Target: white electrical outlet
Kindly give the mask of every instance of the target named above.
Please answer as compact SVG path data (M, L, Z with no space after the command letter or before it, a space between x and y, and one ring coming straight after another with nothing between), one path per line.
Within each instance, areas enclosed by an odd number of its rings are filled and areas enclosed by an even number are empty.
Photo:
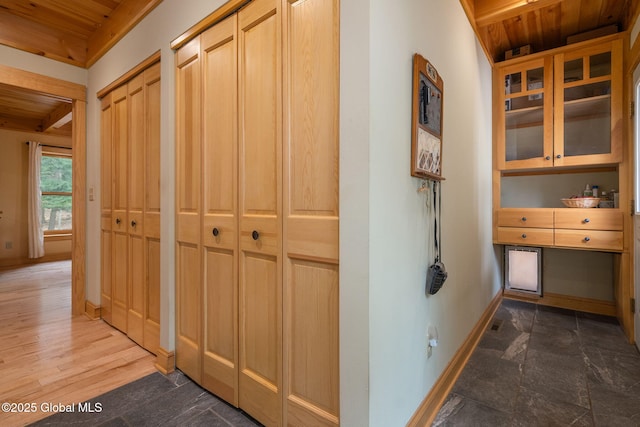
M438 346L439 341L437 328L433 325L428 325L427 328L427 358L431 357L433 349Z

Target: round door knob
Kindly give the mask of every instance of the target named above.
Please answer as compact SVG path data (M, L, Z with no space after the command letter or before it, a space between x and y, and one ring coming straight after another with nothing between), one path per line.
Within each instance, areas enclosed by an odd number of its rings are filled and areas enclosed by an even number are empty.
M588 218L586 218L582 221L585 223L589 223L590 221L590 219Z
M137 223L135 220L132 220L131 222L131 226L134 227L136 227Z
M556 154L556 158L559 159L562 157L559 153L557 156Z
M121 222L121 220L118 216L115 221L117 225L118 223L118 226Z
M590 236L589 238L588 236L584 238L585 243L586 242L589 242L590 240Z
M520 236L524 239L527 237L525 233L524 233Z
M525 221L526 223L527 219L526 217L522 217L521 219L524 223Z
M546 156L545 159L545 160L549 160L552 158L550 156Z
M219 229L217 228L213 228L212 232L213 236L217 236L216 237L219 235Z
M252 235L253 240L258 240L259 238L259 232L255 230L253 230Z

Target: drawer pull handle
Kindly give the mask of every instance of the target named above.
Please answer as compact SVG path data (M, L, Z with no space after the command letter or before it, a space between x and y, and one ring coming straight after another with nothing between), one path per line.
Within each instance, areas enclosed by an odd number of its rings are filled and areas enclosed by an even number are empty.
M524 233L520 236L524 239L526 239L527 235Z
M137 224L138 223L134 220L131 221L131 226L135 228Z
M590 237L586 236L584 239L585 242L589 242L590 241Z
M524 223L525 221L526 223L527 219L526 217L522 217L521 219Z
M119 225L121 223L121 219L118 217L117 217L115 222Z
M257 241L259 238L259 232L255 230L252 233L252 238Z
M585 223L589 223L590 221L590 219L588 218L586 218L582 221Z
M550 156L546 156L545 159L546 160L550 160Z
M219 229L217 228L213 228L212 232L213 236L217 237L219 234Z
M556 157L558 159L560 159L562 156L559 154L557 154Z

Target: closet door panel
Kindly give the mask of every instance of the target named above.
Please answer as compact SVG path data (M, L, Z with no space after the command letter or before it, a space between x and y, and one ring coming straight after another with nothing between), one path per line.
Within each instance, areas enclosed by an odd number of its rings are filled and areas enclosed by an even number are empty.
M145 214L148 215L154 214L159 216L160 212L160 179L161 175L160 166L160 135L161 105L160 62L148 68L144 73L145 97L145 124L146 128L145 139L145 182L144 186L145 194ZM152 232L159 236L159 230Z
M112 128L112 115L111 94L107 94L101 101L101 213L101 318L111 325L112 321L112 297L111 293L112 283L112 252L111 239L112 229L111 225L112 217Z
M285 263L284 286L284 345L285 423L292 425L310 425L339 426L339 282L338 254L339 240L339 134L338 117L339 95L339 0L317 0L295 1L285 0L285 77L284 183L284 244Z
M239 345L240 351L239 406L265 425L280 425L282 421L282 231L281 217L282 191L281 60L281 22L279 0L256 0L240 11L238 16L239 54L238 70L239 84L239 147L239 171L240 249L239 272L240 287L239 314L240 318Z
M112 234L110 224L111 220L110 216L106 217L103 216L102 220L101 241L101 318L105 321L110 324L112 323L112 267L111 269L112 263L112 249L111 238Z
M201 179L201 79L199 51L199 38L196 38L179 50L177 56L178 63L176 73L176 99L177 119L176 128L177 147L176 160L176 207L179 222L182 216L199 215L201 191L200 183ZM199 228L194 231L199 232Z
M145 153L145 113L144 90L144 74L140 73L127 84L128 96L128 124L129 128L127 189L128 193L127 213L129 244L128 248L129 252L128 315L127 335L137 343L143 346L145 283L144 235L143 229L144 225L143 215L144 199Z
M161 104L160 69L160 62L144 70L145 144L145 170L144 193L144 244L145 282L144 339L144 347L153 353L157 353L159 347L160 321L160 182L160 109Z
M239 406L265 425L280 425L282 407L280 398L281 370L281 290L279 261L277 256L264 255L254 252L244 251L241 256L241 269L243 276L240 293L242 320L240 324L240 366L239 389Z
M128 294L127 290L128 274L127 268L128 260L128 237L126 232L114 231L112 234L112 319L112 325L118 329L126 333L127 329L127 306Z
M126 333L127 329L128 294L128 243L127 210L128 144L128 108L127 89L126 85L114 90L112 99L113 119L113 179L114 183L112 197L113 214L112 226L113 232L112 239L113 249L112 258L113 278L112 289L112 325Z
M290 425L318 425L335 426L339 425L339 349L338 345L339 329L339 307L338 266L331 263L292 259L289 266L287 301L288 362L287 399L287 420Z
M197 382L201 383L201 326L202 322L201 309L202 294L201 289L201 255L198 245L178 242L177 246L176 279L176 366L186 374Z
M197 382L201 383L202 359L202 338L201 333L202 315L202 256L200 240L201 222L200 207L201 189L200 185L201 179L201 95L200 50L198 37L179 50L176 55L177 62L176 77L176 218L176 366Z
M238 246L237 239L237 44L236 31L237 15L233 15L201 35L201 53L203 68L203 91L204 95L203 112L204 121L203 126L203 196L204 214L202 231L204 250L204 325L203 386L230 403L237 405L238 328L237 324L238 286L237 261Z
M143 320L145 303L144 286L145 281L144 266L144 240L142 236L137 234L129 234L128 242L129 258L129 282L127 330L127 336L140 345L143 345L143 335L144 325Z
M232 285L237 282L237 268L235 251L207 247L205 254L204 288L205 294L204 327L203 386L229 403L237 405L237 304L233 304L237 299L236 288Z
M144 189L145 167L146 163L145 154L145 130L146 124L144 86L144 72L130 81L127 86L128 91L129 125L129 138L128 151L129 171L127 179L128 183L128 207L129 211L138 212L142 212L144 205Z
M144 256L148 266L146 278L147 282L147 288L144 302L145 306L144 315L144 342L143 347L156 354L160 345L160 247L160 239L150 237L146 237L145 242L145 252Z

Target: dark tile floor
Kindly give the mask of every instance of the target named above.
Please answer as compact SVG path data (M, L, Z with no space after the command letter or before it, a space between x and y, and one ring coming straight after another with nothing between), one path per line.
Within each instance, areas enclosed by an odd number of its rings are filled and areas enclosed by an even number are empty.
M505 299L436 418L433 426L640 426L640 355L635 347L627 343L616 319L541 306ZM36 426L223 426L255 427L260 425L248 416L208 393L178 371L167 376L156 373L91 400L91 404L101 403L101 413L60 413L39 421Z
M262 425L242 412L222 401L201 388L180 372L175 372L166 376L157 372L90 400L91 406L95 411L101 407L101 411L90 413L75 412L59 413L36 422L31 426L128 426L132 427L145 426L161 426L254 427Z
M616 319L612 318L547 307L505 299L439 412L433 426L640 426L640 354L635 346L628 344Z

